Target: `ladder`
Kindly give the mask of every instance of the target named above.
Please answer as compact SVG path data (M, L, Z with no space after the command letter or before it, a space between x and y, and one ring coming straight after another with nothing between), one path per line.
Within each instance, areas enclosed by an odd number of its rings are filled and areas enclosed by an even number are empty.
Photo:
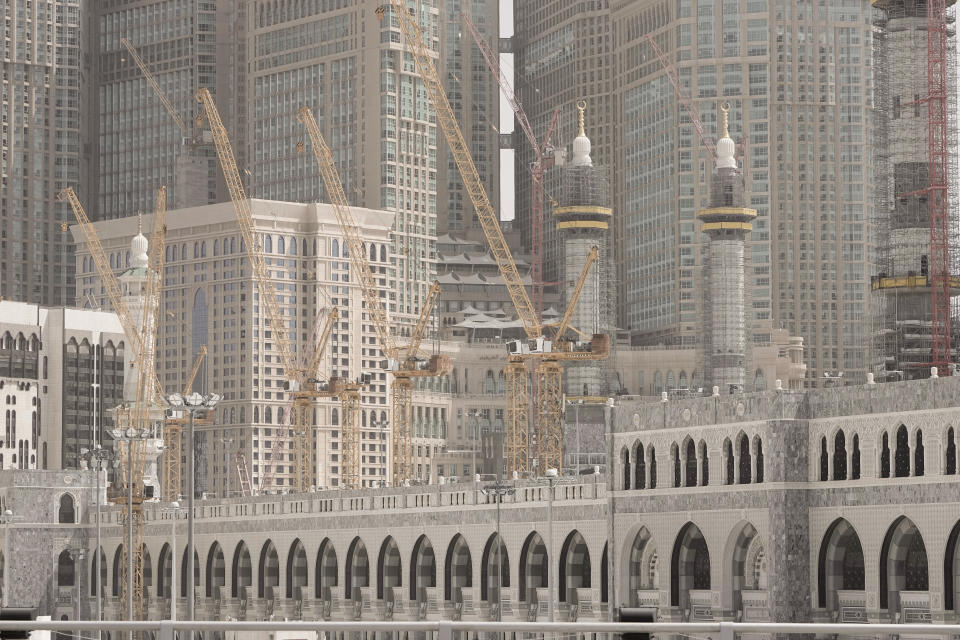
M236 463L240 486L242 496L246 497L252 495L251 486L245 456L241 451L237 451L235 455Z

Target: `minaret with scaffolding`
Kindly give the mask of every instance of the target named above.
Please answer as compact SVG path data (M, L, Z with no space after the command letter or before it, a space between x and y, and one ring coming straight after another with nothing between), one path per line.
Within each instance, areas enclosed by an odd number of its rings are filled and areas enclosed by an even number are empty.
M722 135L716 146L716 168L711 181L709 208L700 210L697 215L702 224L701 231L709 237L708 256L705 266L707 287L705 292L703 337L704 375L706 387L717 386L723 394L744 391L747 351L747 336L745 306L744 248L747 233L751 230L758 211L745 207L744 177L735 160L735 145L729 134L728 125L729 104L720 106L722 114Z
M612 338L615 331L615 284L613 278L615 272L609 230L611 219L609 176L603 168L595 167L590 156L591 143L585 132L585 102L581 100L578 104L579 127L578 134L573 143L572 158L563 169L563 185L560 201L553 212L562 248L561 284L565 304L569 301L588 255L595 246L598 250L598 258L587 279L570 323L587 342L593 334L608 333ZM612 392L610 360L566 363L566 395L571 398L580 398L586 401L604 400Z

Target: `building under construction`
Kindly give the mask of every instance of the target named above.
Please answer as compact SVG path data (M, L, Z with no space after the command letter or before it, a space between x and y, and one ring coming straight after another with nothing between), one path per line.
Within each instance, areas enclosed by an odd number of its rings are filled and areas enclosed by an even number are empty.
M876 222L865 231L878 233L878 268L872 279L874 322L873 370L879 379L910 379L930 376L931 365L944 369L955 360L958 322L951 322L951 299L960 292L958 273L956 185L948 188L951 167L955 169L956 127L956 52L953 2L942 0L872 0L875 12L874 44L877 118L875 133L877 183Z

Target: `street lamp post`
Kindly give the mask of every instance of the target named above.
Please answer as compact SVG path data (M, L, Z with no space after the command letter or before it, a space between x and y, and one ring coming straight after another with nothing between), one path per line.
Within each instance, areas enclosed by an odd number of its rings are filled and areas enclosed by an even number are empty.
M471 442L472 455L471 474L475 481L479 474L476 465L476 452L479 442L478 430L479 422L479 411L475 408L469 410L468 415L472 420L472 427L471 434L472 444Z
M214 409L220 399L219 394L210 394L204 395L195 392L188 395L172 394L166 399L175 410L180 409L186 411L189 416L188 429L189 433L188 466L188 531L187 554L187 572L186 581L189 586L187 598L187 618L192 622L195 618L195 586L194 582L195 568L194 535L194 500L196 492L195 479L195 457L196 453L194 417L196 413ZM191 629L188 633L188 640L193 640L193 632Z
M127 443L127 471L126 475L127 489L127 528L126 561L127 567L126 604L128 621L134 621L134 530L136 517L134 510L134 486L138 483L134 477L134 442L154 438L153 430L149 429L139 429L130 427L126 429L115 428L109 431L115 441ZM128 632L128 639L133 640L133 630ZM137 499L142 500L142 490Z
M95 592L97 621L102 621L103 617L102 610L102 578L103 574L101 547L101 474L104 460L113 460L113 451L96 445L92 450L86 449L81 449L81 455L91 461L95 461L96 489L95 499L96 513L96 547L94 553L97 575L93 577L96 581L96 588ZM98 640L101 636L101 632L98 628L97 633Z
M496 501L496 527L497 543L496 547L497 573L497 607L496 618L497 622L502 621L502 562L501 553L502 541L500 533L501 519L501 506L502 496L511 495L517 490L511 485L502 484L498 479L497 483L484 487L481 491L484 495L493 496Z
M234 438L226 437L222 437L221 441L223 448L224 455L227 455L227 451L234 441ZM226 497L230 499L231 495L232 483L231 479L232 475L228 470L226 473L227 486L226 489ZM228 467L224 467L225 469Z
M0 524L7 525L24 520L23 516L15 515L11 509L6 509L0 516ZM0 587L2 587L3 600L5 605L8 592L7 585L7 578L9 571L4 565L3 572L3 583ZM9 551L9 546L10 532L8 526L4 538L4 562L11 557Z

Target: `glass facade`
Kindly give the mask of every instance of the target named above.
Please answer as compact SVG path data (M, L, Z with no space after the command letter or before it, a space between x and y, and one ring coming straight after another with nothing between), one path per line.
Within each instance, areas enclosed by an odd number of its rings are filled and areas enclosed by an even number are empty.
M81 3L77 0L8 0L0 8L4 26L0 87L0 275L0 298L54 305L73 300L73 272L70 239L59 223L73 220L69 206L56 200L57 192L72 185L82 196L90 192L86 183L91 152L85 133L87 125L86 78L83 57L87 45L82 27Z
M827 3L787 0L677 0L671 3L631 3L615 13L616 60L623 77L619 97L623 129L618 211L624 211L626 268L621 318L639 343L696 344L699 331L704 238L693 215L707 204L711 161L688 112L678 99L646 37L652 35L675 73L681 92L697 110L709 145L717 138L717 105L729 101L731 136L737 144L738 163L745 168L749 206L759 212L747 244L746 304L754 343L767 343L775 323L804 338L812 378L826 371L864 373L864 354L867 280L874 248L863 229L872 198L870 154L865 151L872 120L871 15L868 3L850 0Z

